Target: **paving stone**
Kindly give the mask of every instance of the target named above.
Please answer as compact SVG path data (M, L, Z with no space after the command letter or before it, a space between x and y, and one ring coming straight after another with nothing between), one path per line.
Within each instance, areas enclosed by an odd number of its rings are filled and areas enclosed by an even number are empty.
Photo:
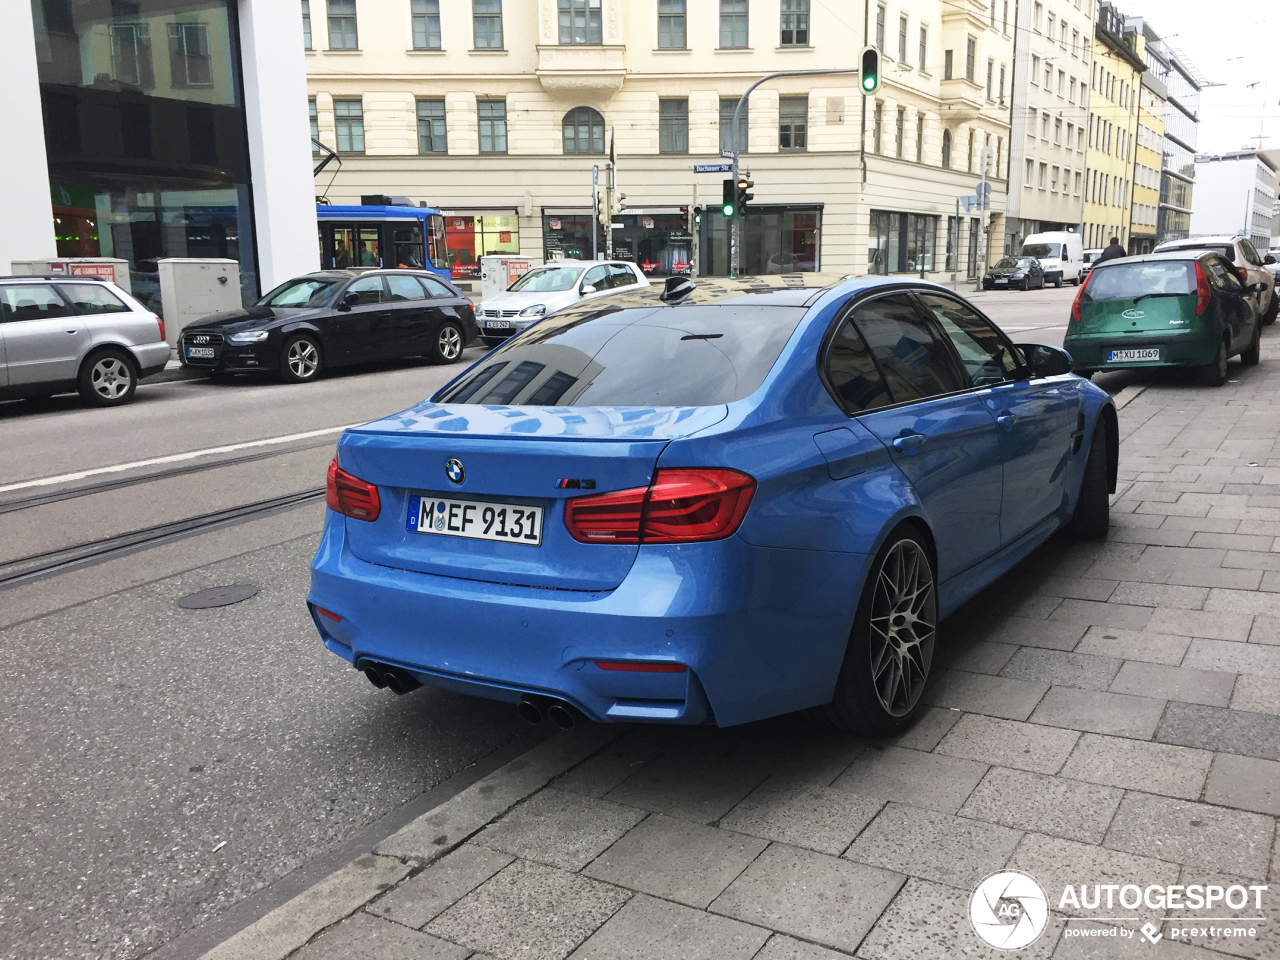
M774 933L764 948L753 960L841 960L845 955L836 953L825 948Z
M1204 795L1206 802L1238 809L1273 815L1280 815L1280 762L1220 753L1215 757Z
M1125 582L1120 584L1111 597L1111 602L1152 607L1170 607L1192 609L1202 609L1210 589L1202 587L1175 586L1164 584Z
M561 960L620 909L632 896L629 892L580 876L535 863L517 860L428 924L427 932L503 960Z
M1156 609L1148 625L1150 631L1200 638L1236 641L1247 640L1253 616L1239 613L1198 611L1192 610Z
M1003 867L1022 836L1020 831L967 818L949 815L891 802L867 827L844 855L848 859L969 890L985 877Z
M358 913L327 930L292 956L296 960L464 960L472 954L469 949L364 913Z
M915 878L907 882L858 950L857 956L866 960L902 960L906 958L947 958L951 960L1003 960L1011 955L1010 951L989 947L975 935L969 920L969 892ZM1062 918L1051 915L1044 931L1036 941L1013 954L1020 958L1050 958L1063 925Z
M1280 618L1265 616L1255 616L1249 637L1249 642L1275 646L1280 644Z
M1025 721L1048 689L1048 685L947 669L924 693L924 701L935 706L950 708Z
M1071 650L1085 633L1086 625L1081 623L1013 617L1005 617L989 621L984 632L984 639L995 642L1054 649Z
M1091 627L1074 652L1121 659L1177 665L1181 663L1191 642L1190 638L1146 631L1129 631L1098 627Z
M1183 666L1234 673L1280 679L1280 647L1240 642L1194 639L1191 643L1183 661Z
M987 764L906 749L893 747L867 750L832 786L838 790L849 790L868 796L897 801L947 813L956 813L988 769Z
M420 928L513 861L512 857L467 843L392 890L385 896L367 907L367 911L408 927Z
M699 753L663 757L641 768L638 772L605 795L606 799L652 811L704 823L716 821L764 780L767 773L761 764L732 759L709 759Z
M1270 572L1280 572L1280 554L1269 552L1231 550L1227 554L1222 565L1229 568L1237 568Z
M505 815L500 821L485 828L473 842L489 848L571 871L580 870L647 816L642 810L547 787Z
M1148 739L1156 732L1166 701L1120 694L1090 691L1055 686L1047 694L1030 718L1032 722L1089 732Z
M1262 582L1259 586L1260 590L1271 592L1280 592L1280 571L1268 571L1263 574Z
M661 746L651 738L636 733L625 736L589 758L555 781L555 786L559 789L594 797L602 797L663 753Z
M1242 521L1237 519L1214 516L1211 508L1209 516L1203 518L1172 516L1165 517L1161 527L1163 529L1194 532L1198 531L1228 533L1237 532Z
M1194 800L1199 798L1214 756L1208 751L1124 738L1085 734L1061 772L1061 776L1093 783Z
M960 809L960 815L1002 824L1010 827L1093 843L1100 842L1122 796L1119 789L994 766Z
M1204 804L1133 792L1126 795L1106 835L1104 845L1112 849L1153 856L1199 868L1259 879L1266 879L1274 822L1270 817Z
M1050 774L1058 772L1070 754L1080 735L1073 731L1027 723L966 714L936 748L937 753L1009 767Z
M1176 702L1170 704L1155 738L1161 742L1196 747L1202 749L1270 760L1280 760L1280 717L1265 714Z
M1252 535L1240 533L1233 534L1195 533L1189 545L1232 550L1248 550L1265 551L1270 549L1274 537Z
M1154 529L1142 528L1117 522L1112 524L1109 535L1111 539L1138 544L1184 547L1189 545L1194 532L1159 528Z
M679 819L654 814L637 826L582 871L586 876L699 908L706 908L767 845L767 841L726 830L721 830Z
M1152 611L1149 607L1124 605L1116 602L1101 602L1070 599L1064 601L1054 612L1050 619L1054 621L1141 630L1146 627L1152 616Z
M743 740L725 759L754 764L776 779L791 779L825 787L838 777L866 748L866 743L845 732L836 730L824 719L797 713L750 725L751 735Z
M893 744L900 747L927 752L933 750L946 733L952 728L962 715L959 711L929 706L922 709L913 725L908 731L894 738Z
M1236 678L1235 674L1156 664L1126 662L1110 687L1111 692L1224 707L1229 703Z
M985 641L972 641L967 643L957 644L941 658L941 666L967 672L993 675L998 674L1019 649L1017 645Z
M769 931L733 920L639 894L635 896L571 955L571 960L650 960L657 957L678 957L684 960L751 960L770 937Z
M1118 585L1118 581L1079 577L1047 577L1035 586L1036 592L1049 596L1098 601L1107 601Z
M855 949L907 879L901 874L781 844L773 844L713 903L711 911L850 953Z
M1038 681L1053 685L1078 687L1105 691L1121 667L1121 660L1073 652L1027 648L1022 648L999 673L1004 677L1027 681Z
M1230 706L1233 710L1268 714L1280 717L1280 684L1273 678L1242 675L1237 678Z
M1204 610L1220 613L1259 615L1271 617L1280 617L1280 594L1265 592L1242 590L1212 589Z
M759 787L720 821L719 827L838 856L881 809L884 801L845 790L840 790L799 781L771 778Z
M1204 935L1196 938L1196 943L1219 952L1211 956L1220 959L1223 954L1255 960L1277 960L1280 956L1280 939L1276 937L1275 915L1280 900L1274 887L1268 890L1249 890L1249 886L1259 886L1256 880L1185 866L1178 881L1181 886L1221 887L1225 890L1233 886L1245 887L1244 902L1240 907L1232 907L1224 902L1215 904L1212 911L1177 908L1169 910L1169 926L1225 927L1255 929L1255 937L1242 936ZM1219 918L1229 918L1242 922L1205 924L1202 919L1206 914ZM1265 922L1256 922L1259 917L1266 918Z

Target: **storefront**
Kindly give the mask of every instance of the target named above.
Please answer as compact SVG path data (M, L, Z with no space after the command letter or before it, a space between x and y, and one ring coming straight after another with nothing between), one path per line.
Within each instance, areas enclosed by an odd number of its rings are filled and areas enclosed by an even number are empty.
M820 271L822 206L753 206L748 208L742 222L739 262L741 275L779 274ZM730 272L730 219L723 216L717 207L708 207L701 225L701 252L699 273L711 276L727 276Z
M499 212L475 210L443 210L444 215L451 277L455 280L480 279L480 257L492 254L519 254L520 250L518 217L513 209L505 208Z
M872 210L868 242L868 273L883 275L901 273L927 273L934 272L939 216ZM953 238L948 237L948 260L955 247Z
M647 276L659 278L691 272L692 237L688 231L687 207L664 206L628 210L614 218L613 243L613 258L637 263ZM556 211L543 209L544 259L592 259L592 233L596 222L589 210L564 209ZM601 258L607 254L603 228L595 230L595 254Z

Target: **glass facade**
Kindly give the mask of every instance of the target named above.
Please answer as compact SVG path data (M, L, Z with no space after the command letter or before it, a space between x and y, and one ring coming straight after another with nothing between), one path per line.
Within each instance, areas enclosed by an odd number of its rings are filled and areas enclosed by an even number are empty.
M91 3L74 0L32 0L45 132L59 256L102 256L128 260L134 294L150 308L160 311L157 259L169 257L218 257L239 260L243 299L248 302L258 297L246 138L234 12L228 0L117 0Z
M751 205L743 217L741 234L740 271L742 275L779 274L819 271L822 206L773 206ZM704 216L702 224L700 274L708 276L729 276L730 254L730 220L717 213Z

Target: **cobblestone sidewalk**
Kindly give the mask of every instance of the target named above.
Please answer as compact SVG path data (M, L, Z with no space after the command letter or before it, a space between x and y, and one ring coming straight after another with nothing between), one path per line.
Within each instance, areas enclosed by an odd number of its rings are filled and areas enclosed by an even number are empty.
M801 716L730 729L645 728L576 730L538 749L562 751L556 764L518 768L474 788L467 805L436 812L391 838L319 893L326 909L268 919L214 951L211 957L381 958L778 960L995 958L1279 958L1276 920L1248 921L1258 936L1173 940L1177 910L1058 910L1058 894L1067 884L1280 884L1280 461L1280 359L1247 371L1232 365L1232 382L1217 390L1159 378L1121 410L1121 480L1108 541L1083 545L1057 539L945 624L929 709L914 728L892 743L854 743ZM1004 868L1029 873L1047 890L1052 911L1043 936L1015 954L986 947L970 927L969 897L979 880ZM1136 927L1152 920L1164 939L1072 935ZM1266 892L1262 911L1219 908L1215 917L1272 917L1280 898Z

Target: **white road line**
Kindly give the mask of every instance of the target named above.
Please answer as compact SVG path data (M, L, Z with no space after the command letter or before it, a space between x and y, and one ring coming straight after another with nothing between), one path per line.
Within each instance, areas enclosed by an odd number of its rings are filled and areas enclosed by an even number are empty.
M105 474L118 473L141 468L175 463L212 455L292 442L340 432L358 424L350 424L283 436L209 448L110 466L90 469L61 475L0 486L0 493L59 484Z

